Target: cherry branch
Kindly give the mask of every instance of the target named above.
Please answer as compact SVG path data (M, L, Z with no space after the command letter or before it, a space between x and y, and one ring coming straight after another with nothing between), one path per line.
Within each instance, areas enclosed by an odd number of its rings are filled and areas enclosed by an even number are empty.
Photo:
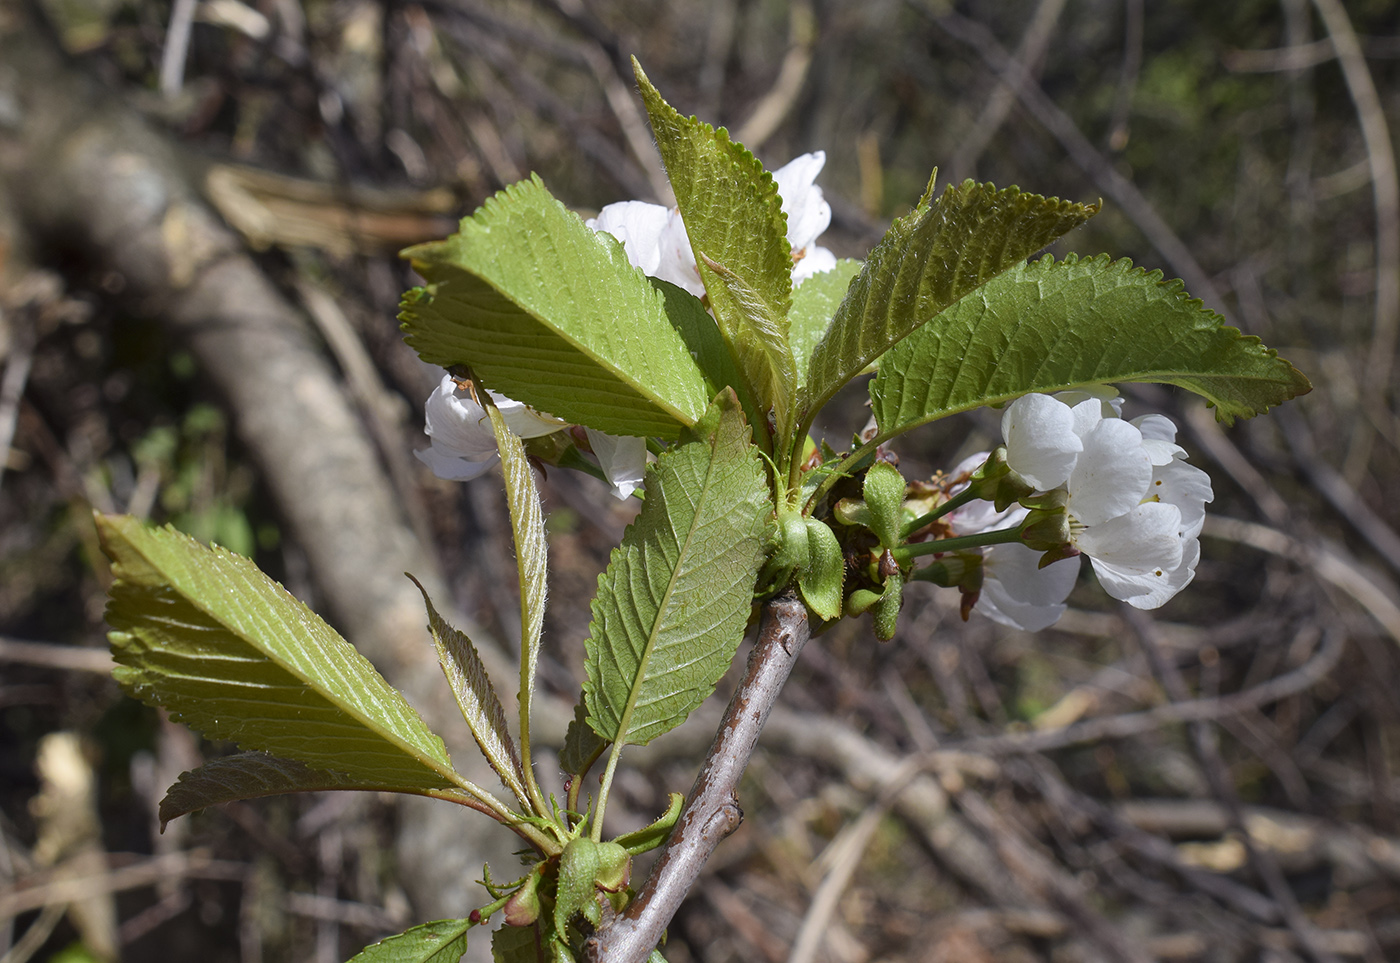
M718 843L739 827L743 817L736 791L769 714L786 679L811 634L805 605L795 595L785 594L768 601L763 608L757 643L750 655L744 677L731 700L682 813L646 883L626 912L606 920L587 943L588 959L596 963L645 963Z

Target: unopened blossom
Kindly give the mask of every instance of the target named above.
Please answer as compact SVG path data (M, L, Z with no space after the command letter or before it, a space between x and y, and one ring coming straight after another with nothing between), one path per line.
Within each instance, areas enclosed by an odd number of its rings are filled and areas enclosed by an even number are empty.
M682 218L675 209L639 201L625 201L604 206L597 217L586 222L590 228L611 234L621 242L629 261L648 275L676 284L698 297L705 292ZM787 221L787 236L794 262L793 281L795 285L816 273L832 269L837 262L832 252L814 243L830 224L831 210L815 180L825 161L824 151L799 156L773 173Z
M1041 491L1066 490L1072 545L1090 558L1100 582L1111 595L1141 609L1157 608L1192 581L1199 556L1198 537L1204 520L1204 505L1214 498L1207 474L1185 462L1185 451L1175 444L1175 425L1163 415L1150 415L1127 422L1118 417L1118 407L1098 397L1061 399L1044 395L1026 395L1011 404L1002 418L1008 465Z
M1008 543L978 548L983 558L983 581L975 610L999 623L1028 631L1038 631L1055 623L1067 609L1065 602L1078 577L1079 563L1076 558L1061 559L1040 568L1040 554L1020 544ZM991 501L975 500L946 516L953 535L962 536L1018 527L1029 512L1017 504L999 513ZM966 459L950 472L953 477L974 471L986 460L988 453L982 452ZM957 495L964 485L951 489L950 494Z

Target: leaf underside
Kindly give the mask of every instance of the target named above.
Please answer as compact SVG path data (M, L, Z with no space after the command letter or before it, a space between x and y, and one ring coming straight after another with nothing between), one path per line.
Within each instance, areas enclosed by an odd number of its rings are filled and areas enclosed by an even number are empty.
M117 681L136 699L169 709L172 718L215 738L382 786L411 792L452 787L460 783L441 740L365 658L315 614L256 568L252 561L217 547L210 549L171 528L151 529L129 516L97 516L97 529L115 577L106 613Z
M703 414L710 399L705 382L683 339L667 318L663 297L626 258L622 245L609 235L594 232L549 193L537 176L509 187L489 199L447 240L411 247L403 253L428 284L405 295L400 316L406 340L426 362L447 367L465 364L488 387L565 420L610 433L674 438Z
M816 411L845 384L917 328L966 295L1096 214L1100 206L1076 203L968 181L946 188L936 201L927 195L910 214L896 220L866 261L809 360L806 411Z
M425 923L366 947L347 963L457 963L466 951L468 933L476 925L469 919L449 919Z
M1222 421L1251 416L1311 389L1304 376L1255 337L1245 336L1184 292L1182 283L1103 255L1083 260L1071 256L1057 263L1050 256L1008 272L950 307L887 354L871 387L872 408L883 435L896 433L956 412L1010 400L1030 392L1051 392L1085 385L1135 381L1173 384L1206 397Z
M475 646L469 637L443 619L420 584L414 579L424 599L428 617L428 627L436 649L439 662L460 711L481 751L502 782L523 805L528 805L521 761L510 733L505 713Z
M726 129L716 129L694 117L684 117L666 102L634 61L636 75L652 126L716 320L760 406L776 410L780 427L791 410L796 378L793 357L787 340L792 264L785 217L773 178L744 146L731 140Z
M721 393L704 422L679 445L665 452L649 472L646 501L600 579L587 642L584 693L590 727L605 741L640 745L678 725L709 693L730 662L745 629L772 507L764 467L749 439L749 432L732 392Z
M587 707L583 695L575 706L574 717L568 725L564 742L559 755L559 765L564 772L574 775L581 775L606 747L606 743L598 736L588 724Z
M161 801L158 812L162 827L172 819L215 805L240 800L294 792L342 790L400 791L400 787L377 780L354 778L343 773L310 768L294 760L280 758L259 752L249 752L212 760L199 768L183 773Z

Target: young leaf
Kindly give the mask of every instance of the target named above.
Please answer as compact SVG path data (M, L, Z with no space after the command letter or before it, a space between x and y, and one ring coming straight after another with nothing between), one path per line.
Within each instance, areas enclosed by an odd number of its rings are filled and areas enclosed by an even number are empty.
M806 413L819 409L846 383L901 340L950 305L1097 213L1100 205L1086 205L1024 193L1013 187L998 191L994 185L967 181L957 187L949 185L935 202L928 193L910 214L896 220L866 261L812 355L807 376Z
M450 919L425 923L366 947L347 963L457 963L466 951L468 931L476 925L469 919Z
M787 239L787 225L774 179L748 150L730 139L727 131L681 115L663 99L634 59L634 71L710 302L723 335L761 406L775 409L780 427L789 417L796 388L795 368L788 342L787 316L791 301L791 248Z
M669 836L679 816L685 801L684 794L671 792L668 799L668 809L652 823L643 828L617 837L612 841L634 856L647 852L661 845Z
M536 963L556 959L551 953L549 936L546 931L545 918L529 926L501 926L492 933L492 953L493 963Z
M503 783L527 810L530 806L521 763L509 730L504 711L478 653L470 639L440 616L421 584L410 576L423 595L429 621L428 627L436 648L439 662L461 712L482 752Z
M162 828L172 819L214 805L240 800L294 792L340 790L399 791L401 787L362 775L356 778L334 771L310 768L295 760L279 758L260 752L248 752L213 760L194 770L183 773L161 801L159 811ZM452 791L442 789L433 795L441 795Z
M586 648L584 696L592 729L606 742L642 745L679 724L710 692L731 661L746 625L772 507L763 463L749 441L749 431L732 392L721 393L703 422L680 444L665 452L649 473L645 503L599 581Z
M608 746L593 730L587 723L587 708L582 694L580 700L576 705L574 717L567 729L564 744L560 751L559 762L560 768L565 772L578 777L586 772Z
M167 707L173 718L210 736L377 784L411 792L469 785L453 770L443 743L399 693L344 639L247 559L220 548L208 548L171 528L150 529L131 516L96 516L98 534L115 576L106 613L117 681L132 695L149 704Z
M407 342L429 363L443 366L466 365L488 387L561 418L610 433L674 438L702 415L709 400L703 378L680 336L667 319L663 299L640 270L629 264L621 244L609 235L594 232L549 193L537 176L502 190L461 223L458 233L443 241L415 246L402 252L429 284L405 295L400 317Z
M805 387L809 363L813 350L822 337L846 294L852 279L862 270L862 262L851 259L840 259L832 270L813 275L794 289L789 317L789 339L800 380Z
M547 545L539 495L534 480L534 469L528 459L521 439L510 430L495 404L487 406L501 459L518 565L518 588L521 602L520 685L518 700L523 759L522 777L538 813L548 812L543 799L532 777L531 756L531 711L547 591Z
M889 353L871 385L872 409L883 434L897 433L958 411L1005 402L1030 392L1051 392L1084 385L1137 381L1174 384L1205 396L1225 423L1255 414L1311 389L1305 377L1255 337L1245 336L1184 292L1182 283L1105 256L1079 260L1071 255L1058 264L1048 257L1016 268L955 304Z

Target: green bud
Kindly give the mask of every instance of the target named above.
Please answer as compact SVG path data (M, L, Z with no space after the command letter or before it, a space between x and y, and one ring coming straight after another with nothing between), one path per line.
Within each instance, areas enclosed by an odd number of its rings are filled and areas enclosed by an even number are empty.
M806 571L799 573L798 586L804 600L814 613L824 620L831 621L840 617L844 579L845 563L840 545L834 533L825 522L809 517L805 519L810 553L810 563Z
M842 525L871 528L871 513L864 499L850 498L844 498L837 502L833 509L833 515Z
M520 887L512 894L503 908L505 924L518 927L531 925L539 919L542 908L539 890L545 863L537 863Z
M890 640L895 634L898 616L902 605L902 593L905 581L902 571L897 569L886 579L884 591L880 599L871 609L876 637L882 642Z
M893 548L900 543L900 535L903 522L903 504L907 484L898 469L886 462L876 461L865 475L863 493L870 517L869 526L885 549Z

